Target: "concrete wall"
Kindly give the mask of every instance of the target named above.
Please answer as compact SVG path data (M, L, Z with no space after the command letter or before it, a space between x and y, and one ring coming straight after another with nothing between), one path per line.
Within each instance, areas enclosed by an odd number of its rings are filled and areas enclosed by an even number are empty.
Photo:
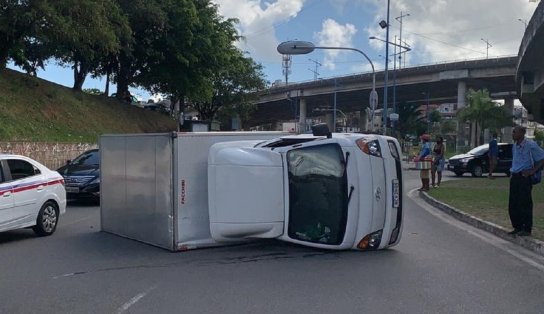
M72 160L84 151L99 147L95 144L83 143L47 143L25 142L0 142L0 153L9 153L21 155L29 157L38 161L51 169L55 170L66 163L67 160Z

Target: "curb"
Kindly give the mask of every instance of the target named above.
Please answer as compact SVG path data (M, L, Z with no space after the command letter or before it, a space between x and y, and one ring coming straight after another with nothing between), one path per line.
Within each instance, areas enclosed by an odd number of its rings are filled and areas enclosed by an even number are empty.
M510 242L514 243L534 252L544 257L544 242L530 237L519 237L508 234L508 230L503 227L468 214L453 207L437 200L430 196L425 192L420 192L420 196L429 204L442 211L452 216L457 219L477 228L491 233L500 238Z

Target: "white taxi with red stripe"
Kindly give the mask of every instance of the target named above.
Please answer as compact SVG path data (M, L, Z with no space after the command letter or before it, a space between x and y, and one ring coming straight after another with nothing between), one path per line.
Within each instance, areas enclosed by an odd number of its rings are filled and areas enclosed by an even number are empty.
M35 160L20 155L0 154L0 232L16 229L31 227L37 235L46 236L54 233L58 224L59 218L66 210L66 194L63 177L57 172L49 169Z

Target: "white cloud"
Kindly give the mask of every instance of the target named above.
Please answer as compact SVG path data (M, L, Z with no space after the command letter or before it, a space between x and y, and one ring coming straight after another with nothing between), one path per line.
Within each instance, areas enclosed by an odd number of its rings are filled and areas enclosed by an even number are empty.
M265 2L258 0L213 0L219 7L219 12L222 16L230 18L237 18L239 21L238 27L240 34L247 39L239 43L240 50L248 51L257 60L278 60L279 58L276 48L279 42L276 37L275 27L277 24L286 22L296 17L302 9L305 0L278 0L274 2Z
M524 25L517 19L529 20L537 5L526 0L516 0L500 1L500 6L496 0L458 0L454 1L438 0L397 0L391 2L390 25L390 41L393 41L393 36L399 33L400 23L394 18L400 15L400 11L407 12L411 15L403 19L403 41L406 40L414 50L409 53L410 58L417 59L417 63L426 62L451 61L486 57L486 44L482 39L490 41L492 47L488 48L489 57L496 57L516 54L523 35ZM376 25L370 25L366 30L367 34L371 36L385 33ZM375 17L377 21L385 18L385 8L381 7L376 13ZM370 44L376 48L382 44L374 41Z
M354 25L350 24L342 25L331 19L325 19L322 24L322 28L320 32L313 34L317 42L318 46L339 47L353 47L352 40L357 31ZM333 70L335 69L335 59L341 51L339 50L327 50L325 56L323 63L324 67Z

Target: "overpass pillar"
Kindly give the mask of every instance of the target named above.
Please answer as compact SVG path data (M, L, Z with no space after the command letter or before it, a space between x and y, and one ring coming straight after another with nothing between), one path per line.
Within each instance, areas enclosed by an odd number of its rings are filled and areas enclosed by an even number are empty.
M501 142L509 143L512 143L512 126L508 126L504 128L503 127L501 139ZM514 114L514 98L512 97L507 97L509 98L505 98L504 106L504 110L510 115L513 116Z
M368 125L369 121L369 109L368 107L363 110L359 111L359 126L360 132L368 131L369 129Z
M334 117L334 116L332 112L326 112L325 116L325 120L328 127L331 132L336 132L335 128Z
M465 151L467 144L468 146L466 135L466 124L461 122L458 120L457 128L457 132L456 151L458 153ZM459 81L457 91L457 112L462 109L466 106L466 82L462 81Z
M303 97L299 98L299 124L298 133L301 134L306 132L306 124L307 108L306 101Z

